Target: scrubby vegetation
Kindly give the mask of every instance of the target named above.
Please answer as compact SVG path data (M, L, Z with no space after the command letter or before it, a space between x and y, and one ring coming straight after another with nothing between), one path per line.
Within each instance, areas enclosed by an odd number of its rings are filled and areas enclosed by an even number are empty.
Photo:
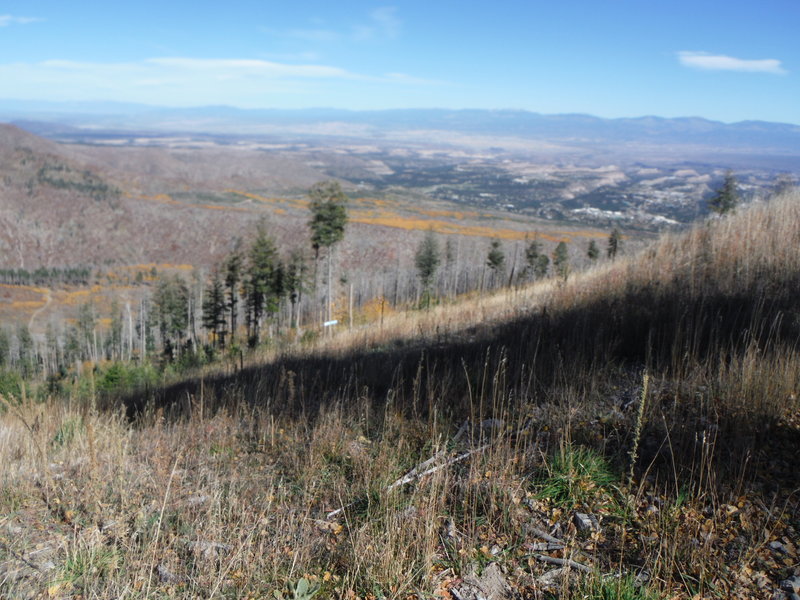
M800 196L794 193L662 238L642 254L601 262L589 271L394 315L361 329L287 348L256 365L234 360L163 388L149 384L146 374L106 373L83 394L68 387L46 401L33 400L21 381L7 385L0 422L0 593L10 596L305 598L513 598L773 598L796 572L800 512L795 455L800 444L797 389L800 372L800 252ZM135 394L108 394L123 377L139 377L143 383Z

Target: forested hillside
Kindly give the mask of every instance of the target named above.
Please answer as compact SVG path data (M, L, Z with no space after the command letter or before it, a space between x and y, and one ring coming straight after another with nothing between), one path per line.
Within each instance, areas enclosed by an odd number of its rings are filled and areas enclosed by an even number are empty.
M390 196L362 197L356 187L344 181L345 231L334 249L314 244L312 227L313 189L325 172L296 159L252 149L117 147L54 144L11 126L1 126L2 209L0 213L0 283L2 293L0 305L0 367L49 380L51 386L62 386L88 369L105 369L115 360L141 369L152 364L158 372L198 367L220 355L263 345L284 345L302 337L316 338L324 321L338 320L340 327L358 327L409 306L454 299L458 295L518 284L548 275L551 252L563 241L561 265L579 269L598 259L585 256L588 243L605 244L608 231L554 225L512 215L460 209L441 203ZM416 264L416 249L430 236L437 248L437 267L422 285ZM335 269L326 269L335 251Z

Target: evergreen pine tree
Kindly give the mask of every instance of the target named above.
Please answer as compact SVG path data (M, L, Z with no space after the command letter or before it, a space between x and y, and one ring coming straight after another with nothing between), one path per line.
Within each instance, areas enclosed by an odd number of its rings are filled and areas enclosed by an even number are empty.
M257 345L260 340L260 334L263 321L266 315L274 314L278 310L280 299L283 293L283 275L275 244L266 232L265 226L262 222L258 227L256 236L249 250L245 288L246 302L248 318L248 343L252 346Z
M235 247L224 263L223 268L225 276L225 286L227 294L226 306L230 320L230 339L232 345L235 341L238 313L239 287L241 283L241 275L243 261L239 246L238 240Z
M546 277L548 273L550 261L549 257L545 254L540 254L535 261L534 270L535 278L540 279Z
M0 369L4 368L10 361L10 354L11 346L10 337L6 329L0 326Z
M535 236L534 239L530 241L525 250L525 258L526 262L525 271L528 276L538 278L537 267L541 254L541 244Z
M569 273L569 263L568 248L565 241L560 241L553 252L553 264L557 274L566 281Z
M597 260L599 256L600 252L595 241L591 240L589 243L587 251L587 257L593 262Z
M614 227L609 237L608 242L607 254L608 258L614 260L619 250L621 238L621 234L618 228Z
M32 376L36 369L36 352L33 338L28 328L27 324L19 324L16 334L17 340L19 361L18 365L21 375L26 378Z
M486 262L486 266L491 270L491 286L494 287L497 279L503 272L505 268L505 254L502 249L501 242L496 239L491 240Z
M153 298L154 310L152 315L158 324L162 342L162 348L167 359L171 360L180 354L189 324L189 312L188 308L189 292L186 282L177 275L161 275L157 283Z
M347 216L346 204L347 198L337 181L331 180L315 184L309 191L309 196L311 200L310 208L312 215L308 224L311 230L311 237L312 247L315 252L315 262L319 257L321 248L327 249L327 320L331 320L333 303L332 292L332 278L333 246L343 239Z
M738 185L736 179L731 171L727 171L724 178L723 183L708 202L709 209L713 212L719 215L723 215L734 212L736 206L739 202L739 196L737 188Z
M219 272L215 271L206 289L202 303L203 317L202 321L205 329L212 334L213 346L224 349L225 345L226 325L227 325L226 312L227 305L225 295L225 290Z
M441 260L439 245L434 233L429 230L418 247L415 256L415 264L422 288L422 296L420 300L421 307L428 307L430 303L431 291L431 287L437 270Z

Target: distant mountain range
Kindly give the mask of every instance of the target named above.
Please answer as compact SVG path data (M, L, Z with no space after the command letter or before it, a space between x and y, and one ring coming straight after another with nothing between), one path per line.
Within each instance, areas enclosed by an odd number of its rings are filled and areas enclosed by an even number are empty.
M641 144L719 148L725 151L800 156L800 126L791 124L749 121L728 124L696 117L666 118L651 116L632 118L608 119L580 114L545 115L521 110L476 110L414 109L363 111L331 109L241 109L225 106L174 108L125 103L93 102L60 103L56 102L0 100L0 121L13 122L41 135L54 136L99 129L123 132L235 133L270 134L275 132L359 137L405 135L431 130L466 135L509 137L593 146L617 144Z

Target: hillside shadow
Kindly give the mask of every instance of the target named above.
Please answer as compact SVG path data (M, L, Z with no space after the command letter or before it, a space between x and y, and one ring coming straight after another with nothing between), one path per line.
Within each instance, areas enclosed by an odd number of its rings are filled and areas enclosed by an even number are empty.
M231 405L258 407L313 422L324 407L367 402L377 409L389 404L409 416L425 417L435 411L451 419L485 418L526 403L559 403L564 389L580 395L615 384L616 374L632 368L679 379L702 366L712 370L755 348L763 355L776 355L796 350L800 336L799 324L786 300L763 289L737 295L690 297L677 285L654 293L651 288L629 289L621 297L595 299L556 313L541 310L499 326L476 325L437 343L396 340L375 348L359 348L346 353L282 358L261 366L181 382L123 399L129 416L133 420L149 406L175 418L187 415L201 403L207 413ZM662 401L684 406L682 415L671 411L670 431L659 432L670 437L672 463L695 464L697 434L713 426L716 451L740 457L762 453L765 439L780 427L777 413L755 408L744 413L713 406L714 397L694 402L693 381L686 381L686 389L676 389ZM788 429L783 437L800 447ZM616 451L622 455L627 451L622 441ZM647 459L658 462L657 454Z

